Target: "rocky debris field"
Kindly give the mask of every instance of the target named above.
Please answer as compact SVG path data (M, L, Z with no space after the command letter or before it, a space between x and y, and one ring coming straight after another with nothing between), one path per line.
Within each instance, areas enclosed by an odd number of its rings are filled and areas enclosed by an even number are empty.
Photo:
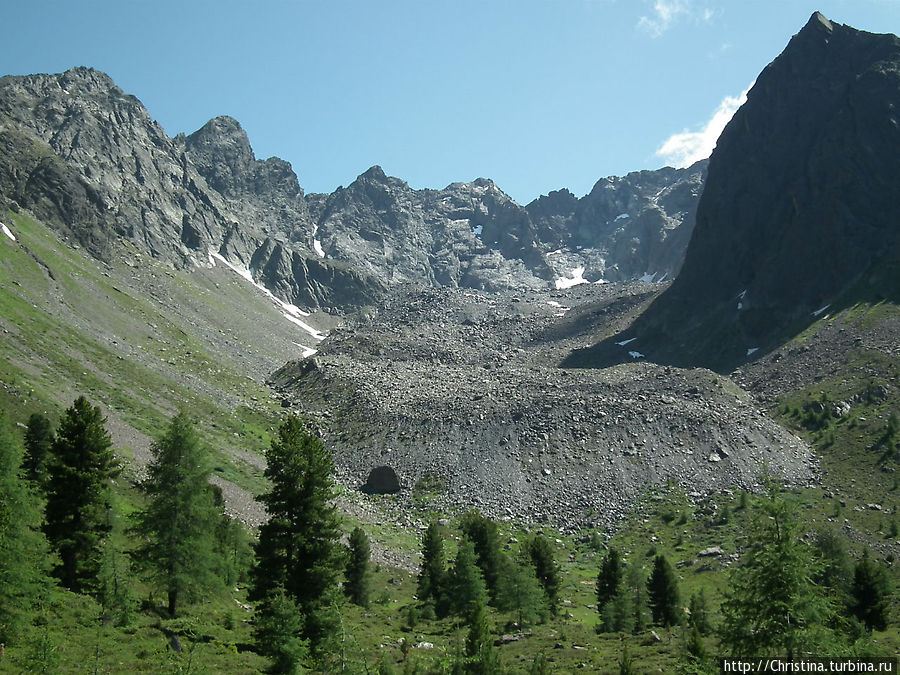
M597 336L615 331L659 292L659 284L589 284L562 291L494 294L448 289L399 289L374 317L334 331L313 358L288 364L271 377L289 404L316 420L326 444L333 448L341 482L361 487L374 467L390 465L400 477L402 499L430 500L435 508L453 511L475 506L493 517L524 522L545 522L569 531L590 524L612 524L626 513L634 499L647 487L673 480L700 494L734 486L753 487L764 464L794 482L813 481L815 463L807 445L762 414L753 398L729 379L706 370L685 370L651 364L636 356L630 363L604 370L569 370L557 366L571 349L588 344ZM624 343L621 348L639 354L638 347Z

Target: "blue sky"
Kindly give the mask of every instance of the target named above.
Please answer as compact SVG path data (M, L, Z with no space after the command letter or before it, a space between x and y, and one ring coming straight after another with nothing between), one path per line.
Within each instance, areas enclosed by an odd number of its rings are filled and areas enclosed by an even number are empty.
M122 89L138 97L169 135L193 132L214 116L228 114L243 124L259 159L275 155L289 160L307 192L331 192L375 164L417 187L441 188L452 182L488 177L523 205L550 190L567 187L581 197L601 177L663 166L704 154L719 128L711 120L726 121L743 92L817 9L834 21L872 32L900 32L900 0L356 0L234 1L32 0L7 4L3 11L4 37L0 44L0 73L59 72L80 64L108 72Z

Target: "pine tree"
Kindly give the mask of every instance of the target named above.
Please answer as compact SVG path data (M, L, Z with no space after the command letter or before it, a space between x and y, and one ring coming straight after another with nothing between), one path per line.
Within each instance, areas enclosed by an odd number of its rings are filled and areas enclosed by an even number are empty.
M266 454L267 466L265 473L270 482L269 491L259 497L268 512L269 520L260 527L258 543L256 547L257 565L252 574L251 599L263 600L273 588L282 587L285 593L297 606L305 619L302 636L309 640L312 650L317 651L327 635L334 629L329 620L332 613L328 611L337 591L337 579L342 569L343 549L340 543L340 522L334 505L333 460L319 439L307 431L300 419L291 415L280 425L277 435Z
M221 581L216 573L219 563L215 554L215 531L220 515L208 483L211 471L207 452L198 439L191 422L184 412L180 412L171 421L167 432L151 446L152 458L144 488L149 500L146 510L138 514L135 530L141 535L142 541L135 553L154 585L166 590L169 614L174 617L181 602L195 598L199 592L221 590Z
M801 650L816 652L818 647L834 638L826 627L834 618L834 611L825 589L814 582L822 569L811 548L800 539L797 524L790 507L778 494L777 485L770 479L766 479L768 498L761 501L752 523L746 550L740 562L729 574L730 588L722 605L721 645L730 655L740 657L762 654L792 657L800 654Z
M864 624L867 631L877 630L881 631L886 629L888 612L888 598L890 594L889 583L884 568L871 561L868 549L864 549L863 557L855 565L850 595L851 599L850 606L851 613Z
M22 449L9 430L5 414L0 410L0 643L10 644L15 641L38 600L49 591L52 584L49 578L50 564L49 546L40 527L41 520L40 503L21 471Z
M26 428L24 439L25 449L25 457L23 463L26 477L36 486L43 490L47 481L47 465L50 458L54 435L51 423L45 416L39 413L33 413L29 418Z
M104 426L106 420L98 407L92 406L83 396L76 399L71 407L66 410L51 448L51 456L48 467L45 533L51 545L59 554L60 562L55 571L64 586L78 593L95 580L99 567L101 542L108 533L110 520L107 513L109 507L111 483L120 470L111 448L111 440Z
M473 544L464 535L460 541L457 555L450 573L449 583L454 613L470 622L477 605L484 602L486 598L486 586L480 569L476 563L476 557Z
M679 611L679 595L677 581L673 569L664 555L656 555L654 562L654 566L647 583L649 601L654 623L667 627L677 624L680 618Z
M561 583L559 565L555 559L553 549L548 539L540 534L535 534L528 543L528 551L538 579L546 597L551 614L555 615L559 604L559 591Z
M501 548L497 524L476 510L472 510L465 514L461 520L460 527L463 533L474 545L477 563L482 572L486 586L492 602L496 603L497 597L501 563Z
M621 558L617 549L611 547L607 552L603 559L597 580L596 589L598 611L602 612L603 606L613 598L619 589L622 578L622 563Z
M371 582L370 557L370 544L365 532L359 527L355 527L349 538L349 553L345 572L346 580L344 586L345 593L353 603L362 607L368 607Z
M428 526L423 536L422 551L422 563L418 578L417 596L419 601L431 606L439 618L443 618L449 610L449 604L446 590L447 578L443 549L443 541L437 524L432 522Z

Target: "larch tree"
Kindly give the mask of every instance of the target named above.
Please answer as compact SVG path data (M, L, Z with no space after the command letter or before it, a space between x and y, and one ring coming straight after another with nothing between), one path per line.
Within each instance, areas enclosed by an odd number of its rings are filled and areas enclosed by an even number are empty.
M0 643L12 644L24 626L35 604L51 588L49 546L40 527L42 519L38 497L21 472L22 448L9 430L5 414L0 410Z
M502 559L497 606L502 611L510 611L515 613L517 623L522 626L534 623L546 615L546 596L526 551L520 551L520 555L516 556L504 555Z
M492 602L496 604L499 587L499 579L501 572L501 558L502 554L497 523L475 510L466 513L461 519L460 528L464 534L473 544L478 566L481 570L487 590Z
M471 621L473 614L478 603L484 603L486 598L486 587L481 570L477 565L474 545L464 535L460 540L457 555L450 572L449 587L454 613L467 621Z
M47 494L45 532L52 547L59 554L60 562L55 571L64 586L78 593L94 583L100 565L101 545L111 526L109 515L111 482L119 473L118 463L111 448L111 439L104 426L106 421L99 407L93 406L81 395L65 412L51 447L51 456L47 466Z
M281 425L266 454L267 464L265 475L270 481L269 491L259 497L270 518L260 528L256 549L257 564L253 571L250 598L263 602L262 613L266 612L266 600L270 591L280 587L295 604L304 617L302 637L308 640L311 648L316 651L328 635L334 633L329 608L336 599L337 581L342 571L343 549L340 543L340 520L334 505L333 459L320 440L307 430L300 418L289 416Z
M561 585L560 568L555 558L552 546L547 538L539 534L535 534L528 542L528 551L537 578L540 583L546 597L551 614L556 615L559 603L559 590Z
M825 588L816 583L821 574L822 566L811 547L800 538L799 527L791 507L778 493L778 487L772 479L765 478L769 498L761 501L752 523L745 552L740 562L729 574L730 587L722 604L721 645L732 656L739 657L757 655L761 653L791 658L807 651L823 652L833 645L834 636L827 626L832 623L835 611Z
M182 601L195 599L200 591L221 591L222 583L217 571L220 566L216 553L215 529L221 516L208 481L211 471L207 450L200 442L187 414L181 411L171 421L166 433L151 446L152 458L149 468L149 476L143 485L149 501L146 509L137 515L135 530L142 539L136 550L136 558L147 573L152 583L166 592L169 615L175 617Z

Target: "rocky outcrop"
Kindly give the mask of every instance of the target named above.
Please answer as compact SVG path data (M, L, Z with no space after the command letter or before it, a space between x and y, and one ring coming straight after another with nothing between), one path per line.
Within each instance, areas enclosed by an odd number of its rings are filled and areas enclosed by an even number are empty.
M724 130L709 163L709 173L697 213L697 222L681 272L673 284L628 330L568 359L569 365L605 365L629 358L617 343L634 338L632 347L656 362L710 367L724 372L779 345L827 311L866 299L900 299L900 130L900 40L896 36L870 34L831 22L817 12L777 58L760 74L746 101Z
M382 289L378 281L320 258L313 250L313 225L298 181L289 164L280 159L257 160L239 123L229 118L216 118L190 137L169 138L136 98L123 93L107 75L88 68L76 68L62 74L0 78L0 188L4 202L12 208L27 208L72 236L100 258L112 255L122 239L174 266L208 265L210 251L221 254L234 264L249 269L287 300L310 307L365 304L376 301Z
M609 281L620 281L641 278L659 281L674 279L679 273L695 221L697 204L704 184L707 160L702 160L688 168L635 172L622 177L608 177L597 182L590 193L579 199L567 190L553 192L530 203L526 209L535 225L539 239L553 249L559 249L558 259L571 268L585 266L585 278L592 281L603 278Z
M107 75L82 67L59 74L0 78L0 198L7 207L26 208L65 231L99 257L109 256L122 239L174 266L206 265L210 250L244 268L276 294L299 305L337 310L378 303L391 286L403 283L491 290L546 288L581 266L587 279L671 278L679 268L702 179L702 164L687 170L666 169L601 180L590 194L579 200L565 192L553 193L522 208L488 179L453 184L441 190L415 190L373 166L350 185L329 195L305 195L290 164L278 158L257 160L244 130L232 117L217 117L192 134L169 138L136 98L121 91Z

